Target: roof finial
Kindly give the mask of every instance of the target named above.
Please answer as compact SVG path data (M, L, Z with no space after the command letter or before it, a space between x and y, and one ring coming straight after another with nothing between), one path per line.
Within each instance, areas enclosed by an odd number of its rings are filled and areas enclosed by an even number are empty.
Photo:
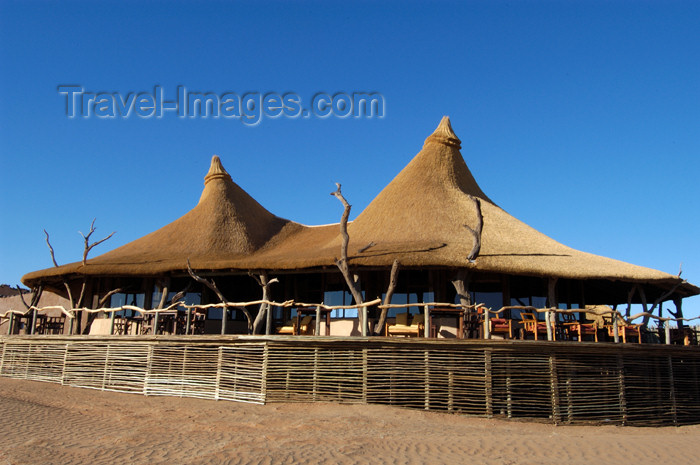
M436 142L444 144L444 145L453 146L460 150L461 146L461 142L454 132L451 126L450 120L448 116L443 116L442 120L434 132L425 140L424 146L431 142Z
M219 157L217 155L213 155L209 171L203 180L205 185L212 180L217 179L224 178L228 177L230 180L230 176L227 172L223 167Z

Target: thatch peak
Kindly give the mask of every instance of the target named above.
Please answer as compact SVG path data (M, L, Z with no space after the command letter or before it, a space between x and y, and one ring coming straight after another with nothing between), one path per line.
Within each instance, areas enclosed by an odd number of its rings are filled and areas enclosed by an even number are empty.
M461 140L457 137L452 128L450 120L448 116L443 116L438 126L432 134L425 140L424 147L430 143L435 142L450 146L456 147L457 149L461 149Z
M205 177L204 182L205 185L212 180L217 179L227 179L231 180L229 173L225 170L221 162L219 157L217 155L213 155L209 171Z

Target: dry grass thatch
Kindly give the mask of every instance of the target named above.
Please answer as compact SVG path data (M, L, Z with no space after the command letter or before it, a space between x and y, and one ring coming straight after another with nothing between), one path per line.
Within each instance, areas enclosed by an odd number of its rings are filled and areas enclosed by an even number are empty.
M428 137L422 149L413 159L349 226L350 241L349 254L352 265L390 267L396 258L406 267L426 266L468 268L486 272L579 279L603 279L636 282L653 282L669 286L679 281L678 276L578 251L559 243L508 214L483 193L460 154L461 143L451 128L449 118L444 117L435 132ZM334 265L340 249L341 240L338 225L310 227L277 217L264 208L232 181L216 156L205 179L205 188L198 205L178 220L142 238L88 261L86 267L79 263L33 272L23 278L24 283L30 285L40 280L66 274L138 276L185 270L188 256L196 269L257 269L290 270ZM477 222L476 198L480 200L483 222L481 253L473 264L467 258L474 239L467 229ZM683 295L700 294L699 288L685 282L677 291Z

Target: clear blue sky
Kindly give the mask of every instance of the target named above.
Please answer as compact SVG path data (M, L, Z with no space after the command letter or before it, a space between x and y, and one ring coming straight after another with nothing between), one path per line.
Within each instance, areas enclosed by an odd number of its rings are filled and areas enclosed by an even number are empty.
M676 274L682 261L684 278L700 285L700 178L700 2L663 1L652 2L612 1L366 3L290 2L0 2L0 151L2 165L0 243L0 283L17 284L24 273L52 265L41 229L49 230L59 264L80 260L83 232L97 216L98 237L117 231L113 238L93 251L94 256L147 234L181 216L197 203L212 154L218 154L236 182L275 214L307 224L337 223L341 212L337 200L328 195L340 181L356 215L410 161L444 114L449 116L462 144L463 156L485 192L505 210L553 238L575 248ZM254 127L233 119L178 118L173 113L160 118L66 118L64 97L56 89L61 84L76 84L91 92L151 92L156 84L173 98L178 84L201 92L295 92L307 101L317 92L379 91L386 100L384 119L296 118L264 119ZM700 315L700 299L685 300L686 315Z

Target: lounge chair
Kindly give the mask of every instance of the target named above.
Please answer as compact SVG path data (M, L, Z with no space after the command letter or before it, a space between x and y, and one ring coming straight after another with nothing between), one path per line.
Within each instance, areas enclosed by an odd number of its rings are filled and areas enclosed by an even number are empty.
M385 327L385 335L390 337L395 336L411 337L412 336L419 337L423 335L425 326L424 324L425 320L425 314L420 314L414 315L411 320L411 325L408 324L409 314L407 313L401 313L396 316L396 324L392 325L387 323Z
M287 322L284 326L277 328L277 334L304 335L309 335L313 334L314 328L312 324L313 320L313 316L308 315L303 317L299 323L298 328L297 326L298 318L295 318Z

